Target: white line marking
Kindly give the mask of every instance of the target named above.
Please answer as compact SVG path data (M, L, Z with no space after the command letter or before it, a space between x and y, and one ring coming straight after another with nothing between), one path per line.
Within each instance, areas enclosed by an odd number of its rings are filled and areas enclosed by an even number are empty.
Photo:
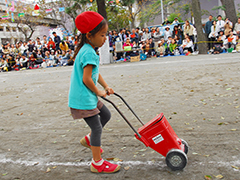
M45 162L41 160L33 161L28 161L19 159L14 161L14 160L7 158L1 158L0 161L0 163L5 164L9 163L18 165L31 166L37 166L35 165L42 166L74 166L78 167L85 166L90 166L91 161L79 162ZM164 157L161 158L163 159L157 162L153 161L144 161L146 162L140 161L132 161L114 162L115 163L121 165L136 166L140 165L147 166L152 166L165 167L166 165L164 159ZM221 161L219 162L213 161L209 161L208 164L210 164L216 167L224 167L232 169L235 171L240 171L239 169L234 169L232 166L240 167L240 160L234 160L236 161L225 162ZM203 166L207 165L201 162L193 162L192 165L194 166L198 166L200 165Z

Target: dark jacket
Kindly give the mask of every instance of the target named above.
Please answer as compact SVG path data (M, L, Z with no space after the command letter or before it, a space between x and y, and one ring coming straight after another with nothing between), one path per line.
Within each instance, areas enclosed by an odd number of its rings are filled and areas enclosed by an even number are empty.
M56 45L59 45L61 41L60 35L59 37L58 35L54 37L54 41Z
M213 25L213 21L208 21L205 25L205 32L208 36L211 32L211 26Z

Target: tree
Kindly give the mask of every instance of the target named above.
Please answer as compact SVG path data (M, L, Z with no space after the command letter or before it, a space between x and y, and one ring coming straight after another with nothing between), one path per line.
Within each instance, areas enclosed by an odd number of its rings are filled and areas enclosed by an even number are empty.
M180 14L183 19L186 19L187 15L191 12L192 8L191 5L191 0L163 0L163 11L164 17L167 17L169 15L167 11L171 9L174 13L179 15L180 17ZM158 17L160 13L161 15L161 0L156 0L151 3L141 12L140 13L140 17L142 25L142 27L145 22L153 21L157 15Z
M201 13L201 9L199 0L192 0L192 9L195 22L195 24L197 31L198 43L199 41L203 43L199 43L198 45L199 53L202 54L207 54L207 44L205 43L206 39L206 37L204 33L203 34L203 29L201 19L202 14Z
M237 17L235 5L234 0L221 0L221 2L225 10L226 17L230 19L233 23L233 26L237 21Z
M28 4L20 2L17 2L15 6L15 12L18 12L16 13L15 14L15 22L17 26L18 30L24 34L24 38L26 41L30 39L32 36L36 28L36 26L43 24L42 20L43 18L44 17L39 14L38 16L33 16L32 14L34 10L33 5Z
M133 28L135 28L135 24L136 18L140 12L141 12L145 5L148 0L122 0L121 2L123 6L129 7L128 8L128 10L130 18L131 23ZM134 13L133 10L133 6L135 2L137 3L137 7Z
M120 3L116 3L114 2L112 3L106 3L106 9L108 20L108 25L110 30L119 30L121 28L130 26L129 25L129 19L130 21L129 15L127 10L126 12L126 7L122 6ZM93 2L91 8L90 6L87 10L95 11L96 12L98 8L96 2Z
M106 11L105 0L97 0L98 12L100 14L107 20L107 12Z
M75 19L76 12L72 9L74 8L69 9L71 10L71 13L68 13L67 11L70 6L74 3L71 3L74 1L70 0L66 0L63 2L50 0L52 1L47 3L45 0L39 0L39 3L41 7L41 13L44 17L48 17L52 19L53 22L59 26L61 26L67 31L66 25L65 25L69 18ZM59 12L59 8L62 7L66 7L64 12ZM78 3L73 6L75 9L77 8L81 9ZM46 12L46 10L51 10L50 12Z

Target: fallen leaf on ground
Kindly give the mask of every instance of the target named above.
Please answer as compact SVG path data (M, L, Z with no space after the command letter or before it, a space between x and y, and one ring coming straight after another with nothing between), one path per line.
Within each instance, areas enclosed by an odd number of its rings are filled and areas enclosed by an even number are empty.
M123 168L126 170L126 171L130 169L130 168L131 167L127 166Z
M123 161L118 158L114 158L113 161L118 162L119 161Z
M48 167L46 171L46 173L50 172L52 170Z
M204 176L206 180L212 180L212 177L210 175L206 175Z
M222 179L224 177L220 174L214 177L218 178L216 179Z
M236 131L238 129L231 129L231 131Z
M233 168L238 169L239 169L239 167L232 165Z
M106 158L106 160L114 160L116 158Z

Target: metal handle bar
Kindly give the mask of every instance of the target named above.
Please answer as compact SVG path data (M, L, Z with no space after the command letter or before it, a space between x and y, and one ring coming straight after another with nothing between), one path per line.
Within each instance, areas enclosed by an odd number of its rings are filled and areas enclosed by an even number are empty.
M113 106L118 112L126 122L131 128L138 136L141 140L141 136L137 131L136 129L135 131L135 129L123 114L117 107L113 102L108 99L104 97L100 97L103 99L113 105ZM121 96L118 96L115 92L114 95L115 95L121 98L122 100ZM131 111L133 112L132 109ZM129 105L128 106L129 108Z
M129 105L119 94L115 93L113 94L115 95L121 99L129 109L135 116L139 121L143 126L144 124L143 122L132 109Z

